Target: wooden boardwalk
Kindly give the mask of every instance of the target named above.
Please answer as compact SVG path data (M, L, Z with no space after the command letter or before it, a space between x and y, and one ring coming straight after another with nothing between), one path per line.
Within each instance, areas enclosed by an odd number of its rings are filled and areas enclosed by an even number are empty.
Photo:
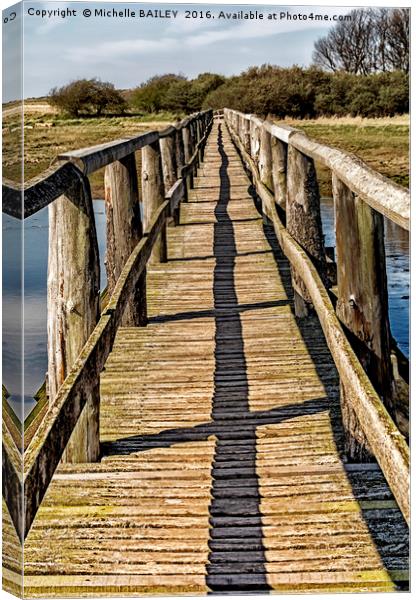
M149 326L142 328L121 328L101 378L101 436L104 458L97 464L62 464L54 476L25 543L25 595L31 597L119 595L247 590L277 592L345 591L390 591L408 587L408 530L378 465L346 465L342 460L342 427L340 419L338 376L318 321L311 317L301 323L294 317L289 265L280 251L271 226L264 225L250 192L250 183L224 125L216 123L209 137L204 160L188 202L181 205L181 226L168 228L168 263L152 265L148 271ZM12 540L14 528L6 524L6 544ZM17 577L6 569L6 579Z

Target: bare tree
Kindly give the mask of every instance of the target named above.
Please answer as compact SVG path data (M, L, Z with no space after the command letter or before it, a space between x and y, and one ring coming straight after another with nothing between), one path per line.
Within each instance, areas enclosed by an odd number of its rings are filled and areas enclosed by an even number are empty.
M349 19L341 21L329 32L327 36L319 39L315 44L313 59L315 64L328 70L335 71L341 70L357 74L365 74L396 69L408 71L409 67L409 11L405 9L357 9L349 13Z
M386 56L391 70L402 70L409 73L410 61L410 47L409 43L410 35L410 29L409 10L404 8L401 8L390 11L389 26L386 35Z

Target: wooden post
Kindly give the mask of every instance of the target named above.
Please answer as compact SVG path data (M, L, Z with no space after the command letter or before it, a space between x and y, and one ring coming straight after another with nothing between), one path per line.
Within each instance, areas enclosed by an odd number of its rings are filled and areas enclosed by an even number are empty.
M199 117L198 116L197 125L197 143L199 143L202 139L204 135L204 131L203 118ZM202 163L203 159L203 149L202 144L199 148L198 153L198 159L199 165Z
M286 209L287 185L287 179L286 175L287 171L287 154L288 148L286 144L275 137L271 136L272 171L273 183L276 203L284 210Z
M196 149L197 141L196 122L197 121L193 120L190 125L190 143L191 145L190 154L191 159ZM198 162L198 157L197 157L192 169L193 176L197 176L197 170L199 165Z
M176 152L175 144L176 138L175 132L173 134L160 139L160 145L162 164L164 186L165 192L168 192L172 186L176 183L177 179ZM172 220L167 223L175 225L178 221L178 217L179 207L178 205Z
M107 249L106 256L107 286L109 295L113 292L115 285L126 262L135 247L142 237L143 231L140 210L136 163L134 152L120 160L106 166L104 178L107 232ZM146 279L145 274L141 279L123 317L122 326L145 325L147 321L146 312L146 289L145 285Z
M353 193L337 176L333 174L333 192L335 207L337 270L338 297L337 304L337 314L341 321L353 335L352 342L355 352L378 393L389 410L393 415L393 376L391 360L390 328L388 312L388 296L384 241L383 217ZM342 410L344 426L346 433L346 449L350 459L357 461L367 460L372 455L367 442L348 400L348 391L342 388Z
M190 131L189 124L182 128L182 133L184 152L184 164L188 164L192 155L191 146L191 136Z
M181 170L185 163L185 158L184 143L182 129L177 127L176 131L175 140L176 164L177 171L176 172L177 178L181 178Z
M251 124L250 119L247 117L243 117L242 122L242 133L241 140L245 149L248 153L250 156L251 154L251 132L250 134Z
M49 205L49 243L47 305L48 309L48 376L50 401L52 405L58 391L99 319L99 287L100 283L99 254L89 180L79 172L79 179L67 192ZM98 460L100 451L99 444L99 372L93 374L94 379L93 390L89 396L62 458L66 462L92 462Z
M191 141L191 135L189 125L188 125L182 129L184 150L184 156L185 164L189 163L192 156ZM186 178L186 184L188 190L193 189L193 180L194 178L192 169Z
M163 179L163 174L160 147L159 141L144 147L142 150L142 193L144 209L144 228L146 232L153 217L155 210L164 202L165 194ZM161 232L153 247L149 263L167 262L166 226L166 221Z
M287 230L309 255L323 280L324 284L328 286L325 250L320 211L320 199L319 188L315 170L314 161L293 147L289 145L287 172L287 203L286 212L287 218L286 222ZM295 294L295 314L299 317L308 316L313 309L309 294L299 275L292 268L292 282Z
M256 123L252 120L250 120L250 153L251 157L258 168L258 162L260 146L260 135L259 128Z
M263 125L260 129L260 137L259 160L259 172L261 181L270 191L274 191L274 185L272 167L271 138L270 134Z
M160 146L162 165L164 186L166 191L169 191L172 186L177 182L177 171L175 147L175 143L174 134L171 135L167 136L160 139Z

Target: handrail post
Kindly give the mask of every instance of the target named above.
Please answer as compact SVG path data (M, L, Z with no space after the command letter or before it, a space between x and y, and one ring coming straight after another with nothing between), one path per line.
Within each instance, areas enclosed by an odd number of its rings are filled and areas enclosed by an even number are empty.
M205 130L204 117L198 116L197 123L197 133L198 131L197 140L198 144L202 139L205 133ZM198 159L200 165L203 161L204 153L204 149L202 143L199 147L198 152Z
M258 160L258 169L261 182L273 193L272 159L271 148L271 137L269 132L268 132L263 124L260 128L259 137L260 142ZM263 221L267 224L267 219L262 200L262 209ZM238 129L238 120L236 126Z
M274 193L276 202L284 210L286 210L287 186L287 163L288 145L280 140L276 136L271 136L272 171Z
M148 145L142 149L142 192L144 211L144 228L146 233L148 227L151 222L154 211L164 202L165 194L160 146L159 139L158 141ZM167 250L166 223L163 226L162 230L155 243L149 261L150 263L167 262Z
M191 134L189 124L182 129L183 142L184 150L184 157L185 165L189 163L192 156L191 139ZM187 187L188 191L194 187L194 175L192 169L186 178Z
M183 136L182 129L179 125L175 125L176 132L175 137L175 143L176 165L176 174L177 178L180 178L181 169L185 164L185 154Z
M386 267L384 243L383 216L375 211L351 191L337 176L333 174L333 190L335 209L338 295L336 312L341 321L353 335L351 340L356 354L379 395L390 412L394 417L393 388L393 375L390 354L391 350ZM341 403L346 442L346 451L350 459L361 462L369 459L372 455L356 416L350 405L347 389L341 385Z
M106 213L107 237L106 265L108 294L111 295L122 270L131 253L142 237L143 231L140 209L137 173L135 154L133 153L106 166L104 178ZM146 298L146 275L144 271L135 292L124 314L122 322L123 326L145 325L147 321Z
M312 260L325 285L328 286L326 259L320 211L320 196L314 161L289 144L287 170L287 189L286 224L288 232L304 249ZM292 276L292 283L294 291L295 314L299 317L306 317L313 311L312 304L308 291L300 276L299 276L291 266Z
M273 192L274 186L272 168L271 138L270 134L263 125L260 129L260 137L259 160L259 173L261 182L271 191Z
M258 164L260 145L260 132L256 122L252 118L250 121L250 154L257 168Z
M193 156L196 150L197 145L198 141L197 126L197 121L195 117L191 123L190 129L191 137L190 135L191 145L191 157ZM192 170L194 177L198 176L197 175L197 171L199 166L199 152L195 161Z
M173 132L165 137L160 138L160 145L162 166L165 193L174 185L177 179L177 171L175 145L175 132ZM178 219L176 213L171 220L171 218L169 219L168 224L176 224ZM175 213L179 210L179 206L175 211Z
M245 149L247 153L251 155L251 132L250 134L251 123L249 118L248 116L242 118L242 123L241 136L240 138L244 148Z
M48 321L48 372L50 401L52 405L58 391L99 319L99 287L100 283L99 254L91 193L88 179L79 172L78 181L72 184L65 193L49 205L49 242L47 299ZM98 460L100 452L99 441L99 371L91 374L94 379L92 389L62 457L63 462L93 462Z

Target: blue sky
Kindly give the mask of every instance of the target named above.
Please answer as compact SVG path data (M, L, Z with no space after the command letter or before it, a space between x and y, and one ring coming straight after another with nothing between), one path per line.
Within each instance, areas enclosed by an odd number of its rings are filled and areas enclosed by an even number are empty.
M261 21L221 20L217 18L219 11L234 12L253 9L266 14L287 10L291 13L342 14L349 12L352 8L330 7L278 7L255 5L231 5L143 4L118 2L113 5L93 2L25 2L23 6L24 15L24 97L40 96L48 93L53 86L60 86L74 79L96 77L112 82L119 88L134 87L155 74L174 72L193 77L202 72L209 71L226 75L237 74L249 66L270 63L285 66L310 64L314 41L326 33L334 23L295 20ZM82 16L83 9L108 8L113 6L119 9L175 9L180 11L177 19L102 18L98 17L86 18ZM77 17L43 18L26 14L29 8L50 10L57 9L76 9ZM211 10L216 19L185 19L185 11L188 7L200 11ZM16 35L13 27L4 27L6 47L9 38ZM6 87L4 101L14 99L12 86Z

